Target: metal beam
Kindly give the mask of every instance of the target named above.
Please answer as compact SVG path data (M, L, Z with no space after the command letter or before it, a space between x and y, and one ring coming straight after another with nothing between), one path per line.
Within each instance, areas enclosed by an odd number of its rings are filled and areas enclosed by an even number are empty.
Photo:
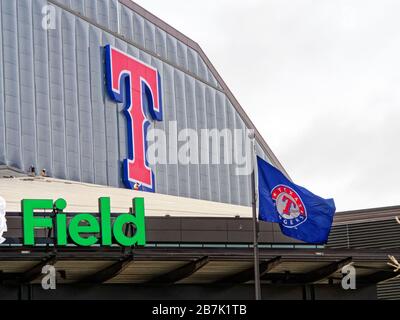
M374 284L387 280L394 278L400 275L398 272L395 272L390 270L386 271L382 270L371 274L358 277L357 276L356 282L357 284L366 285L370 284Z
M133 260L133 256L132 255L128 255L120 258L119 261L93 274L86 276L83 278L77 281L78 283L91 284L100 284L112 279L122 272Z
M275 249L260 248L260 259L264 260L268 259L272 256L282 256L282 259L294 262L311 262L319 263L324 262L328 263L351 256L355 261L363 261L363 265L374 264L378 262L387 263L389 254L397 256L400 256L400 248L386 249L329 249L325 248L317 249L313 248L309 249L303 248ZM224 261L231 260L252 262L253 250L249 248L212 248L186 247L182 248L170 247L145 247L145 248L134 248L135 261L180 261L185 260L190 261L202 256L207 256L213 260ZM118 261L121 256L121 247L57 247L57 261ZM40 261L42 257L47 255L46 248L40 246L36 247L22 246L24 247L4 246L0 246L0 255L2 261ZM21 254L21 251L28 251L30 254Z
M42 261L34 266L23 273L21 275L18 280L18 282L23 283L29 283L33 281L39 277L42 273L42 268L47 265L51 265L55 264L57 260L57 256L55 254L51 254L51 255L47 257L42 259Z
M215 283L219 283L221 284L223 283L228 284L241 283L245 283L249 281L254 280L254 269L255 268L251 267L250 268L226 277L216 281ZM259 265L260 273L260 277L261 277L268 272L278 265L281 261L281 257L279 256L274 258L267 261L261 262Z
M18 279L21 275L21 273L13 272L6 272L0 271L0 283L5 284L20 284L15 280Z
M279 282L287 284L301 284L314 283L324 279L330 276L343 267L351 262L352 258L349 257L345 259L331 263L325 266L318 268L307 273L295 274L288 272L284 274L271 274L267 273L260 279L265 280L269 280L275 282Z
M182 266L169 272L156 277L147 282L146 284L172 284L188 277L206 265L209 261L208 256L205 256Z

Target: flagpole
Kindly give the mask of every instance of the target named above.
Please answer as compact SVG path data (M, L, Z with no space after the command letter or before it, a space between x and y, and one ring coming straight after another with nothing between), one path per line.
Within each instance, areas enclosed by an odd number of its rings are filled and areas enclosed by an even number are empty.
M252 168L251 179L252 203L253 225L253 238L254 260L254 272L255 294L255 300L261 300L261 289L260 278L259 261L258 238L259 228L257 216L257 200L256 189L255 168L256 164L255 163L255 135L253 130L249 133L249 137L251 141L251 158Z

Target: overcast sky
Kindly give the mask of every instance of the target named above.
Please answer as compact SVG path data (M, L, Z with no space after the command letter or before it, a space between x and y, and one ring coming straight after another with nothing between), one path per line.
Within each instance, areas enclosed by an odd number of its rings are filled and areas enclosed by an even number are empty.
M339 211L395 205L400 204L400 1L380 0L313 0L202 0L136 0L139 4L199 43L294 181L323 197L333 197Z

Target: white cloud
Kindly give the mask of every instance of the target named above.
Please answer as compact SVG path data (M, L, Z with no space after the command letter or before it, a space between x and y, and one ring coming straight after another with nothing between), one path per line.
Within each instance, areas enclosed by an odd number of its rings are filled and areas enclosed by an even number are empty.
M348 0L283 0L217 1L171 0L167 2L161 0L141 1L137 2L200 44L296 183L303 185L321 196L334 197L339 210L356 209L394 205L400 205L400 147L398 142L400 135L400 47L400 3L396 1Z

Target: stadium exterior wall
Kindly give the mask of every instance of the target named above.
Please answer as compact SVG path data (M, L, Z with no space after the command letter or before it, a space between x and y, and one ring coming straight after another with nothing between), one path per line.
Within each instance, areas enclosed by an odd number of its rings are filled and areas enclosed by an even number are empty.
M11 1L1 0L0 25L2 29L0 44L3 49L0 53L0 147L0 163L27 172L32 165L39 170L46 169L48 175L57 178L118 187L123 187L121 162L127 155L126 121L123 112L123 106L112 101L106 93L105 86L104 45L109 44L158 69L161 76L164 113L164 122L151 122L151 127L162 129L168 135L170 130L169 123L176 120L178 130L189 128L198 132L202 129L241 129L243 142L234 141L233 154L240 158L246 137L245 128L253 128L251 123L225 84L199 48L194 48L183 36L177 40L178 33L161 22L156 24L144 10L138 13L132 9L140 7L127 1L108 0L64 1L27 0ZM225 164L221 153L220 164L157 164L152 166L155 177L155 191L159 193L250 206L250 177L246 175L235 175L235 164ZM276 165L281 166L256 131L258 154ZM56 19L55 28L46 30L42 27L46 4L55 8ZM167 150L174 147L176 140L167 141ZM219 144L223 148L226 141L222 139ZM210 160L214 150L210 147ZM164 30L168 29L174 36Z

